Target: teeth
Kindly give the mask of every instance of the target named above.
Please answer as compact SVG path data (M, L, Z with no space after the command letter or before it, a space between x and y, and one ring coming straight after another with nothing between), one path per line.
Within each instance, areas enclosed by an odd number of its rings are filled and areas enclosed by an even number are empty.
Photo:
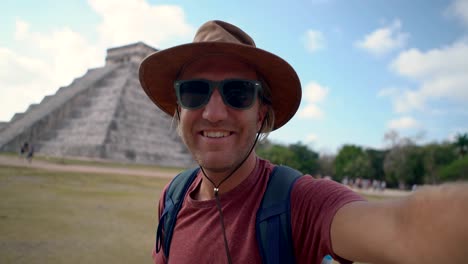
M218 138L225 137L229 135L229 132L223 131L204 131L203 134L205 137L216 138Z

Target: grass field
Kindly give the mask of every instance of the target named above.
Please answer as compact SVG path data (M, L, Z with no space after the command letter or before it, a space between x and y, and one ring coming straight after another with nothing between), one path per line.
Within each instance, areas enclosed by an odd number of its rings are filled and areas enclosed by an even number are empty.
M151 248L154 243L154 232L156 228L156 202L162 188L169 180L147 177L117 175L89 174L54 172L34 169L0 166L0 263L147 263L151 263Z
M157 201L161 190L168 180L154 177L145 177L129 175L114 175L50 171L25 167L0 166L0 263L46 263L50 264L69 263L151 263L151 249L154 244L157 214ZM380 199L377 197L367 197L371 200Z

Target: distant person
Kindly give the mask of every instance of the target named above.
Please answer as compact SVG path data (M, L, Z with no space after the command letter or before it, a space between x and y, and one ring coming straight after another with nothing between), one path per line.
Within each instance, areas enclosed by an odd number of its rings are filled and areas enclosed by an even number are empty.
M328 255L342 263L354 261L370 263L466 263L468 256L467 246L468 236L468 189L466 184L450 185L418 191L404 199L393 201L368 202L350 189L333 181L299 176L284 186L273 184L297 174L291 168L279 174L272 174L282 168L255 155L255 146L260 136L282 127L293 117L301 102L301 85L295 70L282 58L256 47L252 38L238 27L222 21L209 21L198 29L193 42L153 53L141 62L139 76L142 87L154 103L178 122L177 131L199 165L199 169L186 171L172 181L161 194L159 204L159 223L153 255L154 263L272 263L318 263L329 261ZM285 194L283 203L263 203ZM272 240L265 240L265 233Z
M375 179L373 179L372 182L372 188L375 192L376 191L378 190L380 185L380 181Z
M29 163L31 163L34 155L34 145L31 144L28 150L26 158Z
M20 151L20 158L25 159L29 151L29 144L28 142L24 142L21 146Z
M346 176L342 179L341 183L342 181L342 184L347 186L349 182L348 176Z
M25 146L21 145L19 155L20 159L21 157L22 159L25 152L24 147Z
M381 191L385 191L386 189L386 181L384 180L382 180L380 184L380 189Z

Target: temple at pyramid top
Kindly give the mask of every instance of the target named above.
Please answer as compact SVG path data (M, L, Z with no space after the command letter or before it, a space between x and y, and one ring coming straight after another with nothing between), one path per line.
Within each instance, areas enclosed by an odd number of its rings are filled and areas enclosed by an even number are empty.
M108 160L123 162L152 164L166 166L188 167L194 164L193 158L179 138L172 124L172 119L156 107L146 95L140 85L138 77L138 67L142 59L158 50L141 42L108 49L104 67L90 69L82 76L77 78L68 86L59 88L55 95L45 96L39 104L33 104L23 113L18 113L7 123L0 126L0 151L17 152L25 142L33 146L36 152L43 155L65 157L77 157Z
M149 46L142 42L135 43L123 46L112 48L107 49L106 65L117 64L121 63L134 62L138 63L142 61L146 56L158 50L154 48Z

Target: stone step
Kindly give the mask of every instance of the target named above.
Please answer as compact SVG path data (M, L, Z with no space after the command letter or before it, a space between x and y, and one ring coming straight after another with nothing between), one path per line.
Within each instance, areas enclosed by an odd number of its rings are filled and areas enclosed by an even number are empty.
M142 43L138 43L133 45L112 49L112 58L107 59L104 67L89 70L86 74L73 80L70 85L59 88L55 94L44 97L40 104L31 106L25 113L20 113L15 116L14 120L0 130L0 149L16 149L21 142L28 141L37 146L37 151L44 154L51 155L110 159L118 161L148 163L169 166L187 166L194 163L192 157L180 140L171 125L173 120L162 112L154 105L141 88L138 77L138 66L145 53L155 51ZM125 59L119 60L120 52Z

